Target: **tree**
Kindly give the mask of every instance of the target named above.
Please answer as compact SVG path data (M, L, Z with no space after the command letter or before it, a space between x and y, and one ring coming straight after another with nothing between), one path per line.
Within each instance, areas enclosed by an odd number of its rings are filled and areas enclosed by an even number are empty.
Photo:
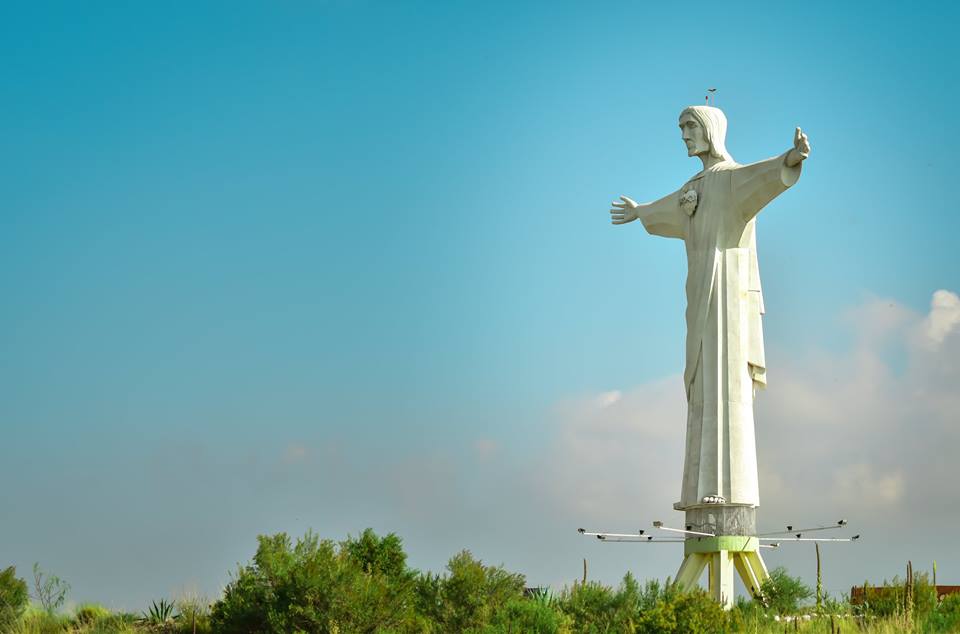
M613 631L617 606L616 596L611 588L595 581L575 584L572 589L564 593L561 604L564 613L571 619L574 631L581 632L602 632Z
M406 555L402 547L402 540L393 532L380 539L371 528L367 528L357 539L349 538L341 544L341 549L360 569L369 574L379 573L395 579L398 579L407 575L412 576L406 565Z
M319 633L385 630L399 632L420 630L415 613L414 572L407 569L401 541L394 534L380 539L371 531L366 531L357 540L349 539L338 546L329 540L320 540L310 532L294 544L285 533L258 537L259 546L251 564L241 567L212 610L211 621L215 630L227 633L256 632L283 634L302 631Z
M418 599L418 605L426 607L426 614L434 620L442 632L460 632L472 629L480 629L488 625L496 613L505 607L510 601L521 599L525 582L523 575L510 573L499 566L486 566L465 549L450 559L447 566L449 575L438 579L428 576L417 584L418 591L426 594Z
M781 615L796 613L799 609L801 602L806 600L813 596L813 592L810 587L804 584L799 577L791 577L783 567L779 567L770 572L770 578L763 582L761 589L762 594L769 609Z
M13 565L0 572L0 631L9 631L22 615L29 601L29 595L26 582L16 576L16 571Z
M724 634L733 630L730 616L719 604L699 588L689 592L665 592L653 606L642 612L635 631L646 634Z
M45 575L39 567L39 562L33 564L34 582L34 597L48 614L53 614L63 605L70 588L69 584L55 575Z

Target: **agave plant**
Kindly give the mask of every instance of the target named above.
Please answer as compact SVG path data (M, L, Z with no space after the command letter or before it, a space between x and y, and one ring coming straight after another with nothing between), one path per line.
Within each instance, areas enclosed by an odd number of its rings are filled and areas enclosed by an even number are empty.
M140 621L147 624L154 625L160 625L172 622L180 616L175 613L175 604L162 599L158 602L154 601L148 611L144 613Z
M526 594L531 599L537 603L551 608L555 602L555 598L548 587L535 587L527 590Z

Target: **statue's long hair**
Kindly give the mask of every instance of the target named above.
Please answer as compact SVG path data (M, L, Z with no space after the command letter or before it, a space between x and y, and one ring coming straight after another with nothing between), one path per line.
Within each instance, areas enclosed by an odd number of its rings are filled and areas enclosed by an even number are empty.
M727 151L725 147L725 138L727 127L727 120L723 112L717 107L696 105L685 108L680 115L689 114L699 123L704 130L705 136L709 146L709 152L712 157L734 162L733 158Z

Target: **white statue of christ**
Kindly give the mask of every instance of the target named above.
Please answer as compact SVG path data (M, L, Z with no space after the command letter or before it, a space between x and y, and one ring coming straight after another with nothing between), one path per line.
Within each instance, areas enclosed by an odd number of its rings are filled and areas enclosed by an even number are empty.
M764 309L756 252L755 217L763 207L797 181L810 148L806 135L797 127L792 149L779 156L748 165L737 164L725 149L726 119L722 111L710 106L690 106L680 114L679 124L689 155L700 158L704 167L678 190L655 202L639 204L624 195L611 209L612 223L619 225L639 219L650 234L685 240L688 268L686 287L686 357L684 380L688 405L685 458L680 501L673 506L680 511L717 503L757 507L759 500L753 404L755 389L767 385L761 319Z

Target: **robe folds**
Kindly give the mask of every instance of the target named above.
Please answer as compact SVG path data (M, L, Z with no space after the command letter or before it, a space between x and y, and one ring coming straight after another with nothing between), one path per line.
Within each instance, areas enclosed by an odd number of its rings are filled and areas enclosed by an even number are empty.
M637 209L640 220L650 234L681 239L685 242L688 267L686 286L686 352L684 380L688 409L684 468L680 501L673 506L679 510L700 505L704 496L721 496L730 504L759 505L759 498L753 406L754 388L767 385L761 320L764 309L757 258L755 216L767 204L799 179L802 166L786 167L786 154L745 166L727 160L697 174L674 193ZM681 206L681 197L691 189L696 190L696 207L690 214L690 205Z

